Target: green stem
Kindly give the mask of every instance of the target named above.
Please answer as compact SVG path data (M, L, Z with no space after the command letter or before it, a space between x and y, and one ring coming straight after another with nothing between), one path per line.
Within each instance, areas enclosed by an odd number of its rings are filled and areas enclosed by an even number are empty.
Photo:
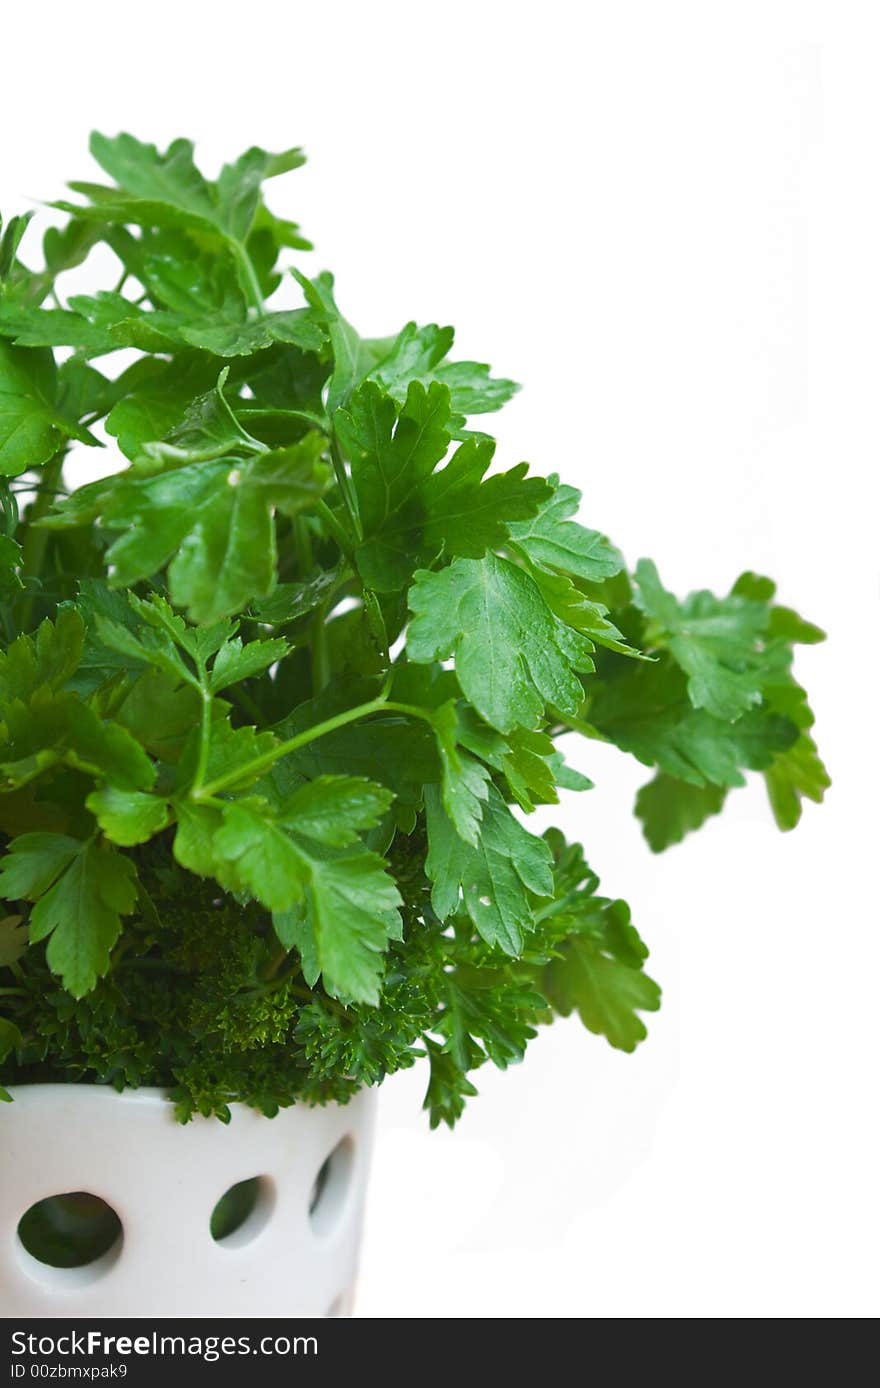
M330 677L330 665L327 638L327 616L330 606L335 600L335 596L332 592L317 606L310 627L310 641L313 694L317 694L328 684Z
M262 291L251 259L244 245L240 243L235 243L235 253L243 276L245 292L258 316L262 317L265 313L265 307L262 295Z
M428 709L417 706L387 700L384 706L386 710L403 714L403 715L415 718L419 718L429 723L433 723L433 710Z
M206 801L244 781L250 780L268 770L279 760L306 745L350 723L369 716L386 708L390 679L376 698L343 712L308 729L281 743L277 747L242 766L233 769L204 786L193 786L190 791L191 798L197 801Z
M199 739L198 757L193 780L192 794L196 796L203 783L207 768L210 750L211 715L212 711L213 698L203 683L200 690L202 700Z
M333 589L319 605L309 625L309 642L312 678L312 693L316 693L328 683L330 675L329 659L327 643L326 621L330 603L333 599ZM299 563L298 573L301 579L306 580L311 573L314 565L312 542L307 519L299 514L294 521L294 537Z
M535 924L539 924L552 917L561 914L577 900L578 889L573 889L560 899L551 901L547 906L533 911L533 917Z
M338 545L343 555L350 559L352 552L352 546L351 539L340 522L325 501L319 500L315 507L316 514L322 519Z
M180 673L185 682L201 694L205 692L207 685L207 674L204 662L194 655L182 641L180 633L167 615L167 610L160 606L154 609L154 614L163 629L183 656L188 657L196 667L197 674L193 674L184 661L181 666Z
M245 407L238 407L236 411L236 416L242 423L257 422L266 419L278 418L295 420L306 423L323 433L327 433L329 428L327 419L311 411L285 408Z
M21 571L23 577L29 577L39 580L49 539L49 531L38 527L38 522L49 512L61 480L64 458L64 450L60 450L43 468L34 501L25 516ZM36 593L30 593L24 600L21 612L20 628L27 631L36 598Z
M26 990L22 988L6 987L2 987L0 990L0 996L26 996Z
M337 441L334 436L331 440L331 453L335 475L347 510L349 514L357 545L363 541L363 533L356 496Z
M573 731L593 740L599 740L605 742L610 740L593 725L577 718L560 714L557 710L553 710L553 719L562 726L562 731Z
M308 578L311 573L314 563L311 536L306 519L301 513L294 518L293 525L293 531L294 541L297 553L299 574L300 578L304 580Z

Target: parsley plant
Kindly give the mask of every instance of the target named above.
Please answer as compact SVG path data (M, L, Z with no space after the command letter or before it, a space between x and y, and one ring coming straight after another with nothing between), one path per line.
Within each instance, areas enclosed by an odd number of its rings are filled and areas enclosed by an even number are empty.
M829 782L811 737L812 714L791 670L793 643L820 641L822 633L775 600L771 581L746 572L727 594L672 595L647 559L629 573L617 548L576 519L580 493L523 465L492 471L494 441L473 422L501 407L517 387L454 353L452 328L409 323L393 337L362 338L337 307L333 278L285 267L286 252L308 247L297 226L269 210L264 183L301 165L302 152L251 149L208 181L184 139L162 152L129 136L92 136L91 151L109 181L73 184L63 226L46 231L36 269L26 214L0 227L0 774L1 892L10 908L0 927L0 1077L7 1083L59 1079L168 1086L183 1119L243 1100L270 1114L290 1102L340 1099L427 1055L431 1123L457 1119L480 1065L518 1062L540 1023L577 1012L588 1029L630 1052L660 1000L626 904L603 896L579 846L527 830L529 811L591 783L566 766L559 745L569 735L611 741L653 770L635 805L650 847L661 851L718 812L747 769L763 772L777 822L788 830ZM97 249L118 268L104 291L63 297L64 276ZM64 482L64 456L73 443L106 449L106 476L71 492ZM299 308L273 306L283 282L300 297Z

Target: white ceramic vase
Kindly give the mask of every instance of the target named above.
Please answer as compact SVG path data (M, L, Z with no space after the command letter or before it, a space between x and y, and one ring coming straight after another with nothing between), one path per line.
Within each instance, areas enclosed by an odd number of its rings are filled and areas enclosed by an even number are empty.
M13 1087L13 1104L0 1104L0 1315L28 1317L255 1317L350 1315L375 1111L375 1090L362 1090L348 1105L293 1106L269 1120L244 1105L233 1105L230 1125L198 1117L185 1126L174 1121L173 1107L160 1090L140 1089L119 1094L105 1086L49 1084ZM17 1228L23 1214L44 1198L81 1191L103 1199L117 1213L122 1229L109 1249L86 1266L56 1267L37 1260L25 1248ZM254 1206L239 1228L218 1242L211 1233L214 1206L232 1186L259 1178Z

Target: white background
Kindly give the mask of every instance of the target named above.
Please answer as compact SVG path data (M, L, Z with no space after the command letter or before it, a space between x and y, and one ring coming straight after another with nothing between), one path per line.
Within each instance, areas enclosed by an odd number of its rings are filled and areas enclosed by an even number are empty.
M559 471L583 488L585 523L607 530L632 560L650 553L669 587L727 586L746 567L778 576L783 596L831 634L799 659L835 785L824 808L809 806L795 835L775 832L759 784L734 794L724 817L661 859L648 853L630 811L643 768L593 743L571 755L599 784L585 797L568 796L555 818L583 840L607 891L628 897L666 994L647 1043L629 1058L569 1022L543 1033L518 1071L479 1075L481 1094L454 1134L430 1134L420 1109L425 1076L417 1069L385 1086L358 1311L374 1317L862 1317L875 1314L877 906L877 496L880 237L876 7L843 3L466 3L151 3L147 10L113 2L13 7L3 20L0 205L8 215L92 172L84 146L91 126L160 141L192 135L210 169L251 143L307 146L310 166L272 188L275 210L299 218L320 249L303 264L335 269L342 308L365 332L393 332L410 317L457 324L461 354L487 360L528 387L498 419L500 461Z

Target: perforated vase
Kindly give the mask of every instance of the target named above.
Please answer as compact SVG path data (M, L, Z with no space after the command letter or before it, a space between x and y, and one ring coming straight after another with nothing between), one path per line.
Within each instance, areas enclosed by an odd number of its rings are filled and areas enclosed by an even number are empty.
M48 1084L13 1088L14 1103L0 1105L0 1313L6 1317L165 1316L175 1317L337 1316L350 1314L374 1119L375 1091L364 1090L345 1106L291 1107L270 1120L242 1105L233 1105L230 1125L202 1117L180 1126L161 1090L143 1089L118 1094L105 1086ZM41 1205L57 1195L72 1198Z

